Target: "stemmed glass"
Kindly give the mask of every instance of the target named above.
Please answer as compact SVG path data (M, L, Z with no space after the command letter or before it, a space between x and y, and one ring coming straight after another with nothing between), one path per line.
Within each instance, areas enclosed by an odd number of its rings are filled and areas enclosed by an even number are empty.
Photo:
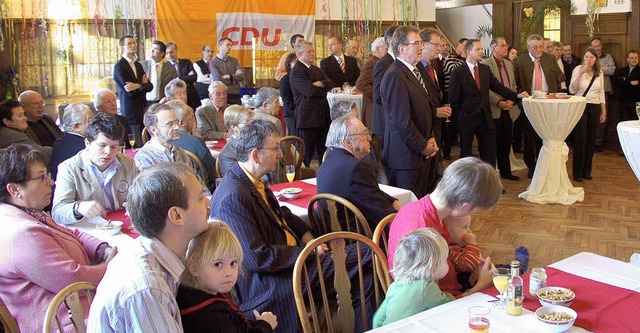
M640 119L640 102L636 102L636 113L639 119Z
M289 182L291 183L294 181L295 175L295 165L286 165L286 176Z
M134 148L135 148L135 134L133 133L129 133L128 136L128 140L130 144L131 147Z
M500 292L499 296L500 300L493 305L499 308L504 308L505 306L506 295L505 294L508 288L508 280L510 273L510 268L495 268L493 271L493 283L496 289Z
M448 115L446 118L445 124L446 123L450 123L451 121ZM451 107L450 104L447 103L442 105L445 107L451 108L449 107Z

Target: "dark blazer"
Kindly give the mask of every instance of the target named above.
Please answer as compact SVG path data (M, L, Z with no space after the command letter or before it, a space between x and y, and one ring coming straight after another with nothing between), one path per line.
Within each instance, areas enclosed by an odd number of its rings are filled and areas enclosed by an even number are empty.
M333 82L332 87L342 87L344 82L348 82L350 86L355 86L358 78L360 74L360 70L357 62L355 58L348 56L345 54L343 55L345 62L345 73L343 73L338 62L334 56L330 55L320 61L320 67L325 75Z
M395 59L388 53L377 61L373 69L372 76L373 74L373 112L372 133L383 139L386 125L386 116L384 111L380 89L380 86L384 75Z
M44 114L41 119L37 121L33 121L29 120L27 121L30 131L28 129L26 133L30 135L35 135L39 144L52 147L55 140L59 137L63 135L63 133L52 118L48 115Z
M296 106L295 120L297 129L318 128L328 127L330 123L330 118L329 105L326 97L328 91L332 89L332 81L325 77L321 69L313 65L309 68L299 60L291 70L289 79ZM320 80L324 83L324 87L315 87L312 83Z
M356 87L363 95L363 100L362 121L367 128L371 129L373 122L373 69L379 59L373 54L363 65L359 76L356 82Z
M578 57L572 54L571 60L572 61L568 62L562 56L562 62L564 70L565 80L566 86L568 90L568 86L569 87L573 70L576 67L581 64L581 59Z
M640 85L631 85L631 81L640 80L640 67L636 65L630 73L630 68L628 65L619 69L618 69L614 78L614 82L620 87L621 95L621 99L623 103L627 104L631 104L635 105L636 101L640 101Z
M178 65L177 76L183 81L187 84L187 91L188 99L187 104L195 110L202 105L196 89L194 85L197 79L197 75L193 67L192 62L188 59L178 59Z
M528 52L519 56L513 61L516 84L519 92L526 91L531 96L534 71L534 63ZM548 92L552 93L561 92L561 83L565 78L563 73L562 73L554 56L546 53L543 53L540 59L541 65L549 88Z
M52 179L55 180L57 176L58 165L64 161L76 155L77 153L85 148L85 137L76 134L66 133L62 136L57 138L53 145L53 148L51 160L51 171Z
M160 85L157 92L157 100L160 100L165 97L164 90L165 86L172 80L178 77L176 70L169 62L163 62L160 74ZM153 60L146 60L141 63L146 74L151 80L151 74L152 66L155 64Z
M143 84L142 79L145 74L142 65L136 61L135 65L137 76L133 72L127 60L121 57L114 67L114 79L116 83L122 115L126 117L130 125L143 125L143 113L147 105L146 97L146 93L153 89L153 84L150 82ZM141 89L127 92L124 88L127 82L137 83L142 85Z
M280 78L279 89L280 95L283 101L283 117L294 117L295 115L296 104L295 103L293 93L291 87L289 78L289 74L286 74Z
M415 76L404 63L396 58L383 77L380 88L383 106L387 113L386 118L387 124L384 136L384 144L382 148L383 164L390 168L397 169L417 169L425 159L421 153L427 145L428 139L433 137L432 118L434 105L427 92Z
M424 82L427 89L429 93L429 97L433 106L432 111L433 133L437 143L441 142L442 134L441 124L442 120L436 117L437 113L436 107L442 106L441 105L442 92L438 83L434 82L429 76L427 68L420 61L416 66L421 73ZM431 63L428 65L431 66Z

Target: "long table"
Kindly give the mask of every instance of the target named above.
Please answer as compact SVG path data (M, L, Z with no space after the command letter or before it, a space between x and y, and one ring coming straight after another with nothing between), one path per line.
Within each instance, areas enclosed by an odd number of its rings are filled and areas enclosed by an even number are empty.
M522 316L513 316L506 314L505 310L496 309L492 305L496 298L488 294L479 292L436 307L388 325L369 331L374 333L391 332L469 332L468 323L468 309L473 306L486 306L490 308L490 333L509 332L549 332L548 328L538 320L532 311L523 308ZM632 264L586 252L583 252L557 262L549 266L556 269L608 285L624 289L631 294L640 292L640 267ZM575 325L567 332L589 332ZM589 295L577 294L575 304L581 299L588 299ZM638 316L629 320L639 322ZM525 297L530 298L527 290L525 290ZM553 281L549 281L549 286L553 286ZM601 315L608 316L608 312ZM571 288L570 284L564 286ZM580 311L577 312L580 319Z

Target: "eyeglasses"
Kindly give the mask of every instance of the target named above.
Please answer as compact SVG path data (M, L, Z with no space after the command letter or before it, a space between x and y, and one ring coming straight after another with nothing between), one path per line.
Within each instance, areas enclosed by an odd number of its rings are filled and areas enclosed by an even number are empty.
M403 43L403 45L408 45L406 46L412 45L418 47L419 47L424 45L424 42L420 40L421 41L417 41L408 43Z
M371 131L369 129L365 129L363 132L359 133L349 133L348 135L356 136L359 135L367 136L371 136Z
M441 45L439 43L435 43L430 41L423 41L423 44L427 43L432 45L439 46Z
M39 180L43 183L45 183L50 177L48 173L45 173L37 177L25 180L24 182L32 181L35 180Z
M173 128L175 126L179 126L180 122L177 120L163 124L159 124L158 126L168 128Z
M539 50L544 48L544 46L542 45L532 45L528 46L528 47L535 50Z
M267 147L263 147L257 148L261 150L263 149L275 151L279 151L280 150L280 146L278 144L278 146L271 148Z

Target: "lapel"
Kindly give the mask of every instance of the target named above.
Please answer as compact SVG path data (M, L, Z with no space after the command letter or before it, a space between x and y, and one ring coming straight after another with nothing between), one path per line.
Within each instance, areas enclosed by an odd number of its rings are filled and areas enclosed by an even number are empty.
M480 91L472 74L466 62L459 67L463 68L461 70L466 74L464 74L466 77L469 85L473 87L471 88L474 89L479 92L481 92ZM480 75L480 67L477 63L476 66L478 66L478 73L479 71L481 85L483 84L482 79L482 75Z
M91 191L93 193L98 197L100 202L104 203L108 199L106 199L104 191L101 186L98 182L96 178L91 174L93 172L89 170L90 166L90 162L89 159L84 150L80 154L81 161L80 166L81 176L85 179L86 183L90 185ZM116 193L118 193L114 191L114 198Z
M279 207L277 209L273 209L265 202L255 186L244 172L241 167L237 166L232 169L241 179L244 185L254 198L254 201L257 202L260 208L264 212L264 216L268 217L269 221L275 225L280 231L281 228L274 214L277 214L279 218L282 218L281 213ZM273 194L271 190L265 187L265 191L267 195L267 200L271 201Z
M403 63L399 60L395 60L397 61L397 66L399 66L405 75L408 81L412 84L421 92L423 96L429 100L429 96L427 91L425 87L422 86L418 80L413 72ZM423 80L424 82L424 77Z

